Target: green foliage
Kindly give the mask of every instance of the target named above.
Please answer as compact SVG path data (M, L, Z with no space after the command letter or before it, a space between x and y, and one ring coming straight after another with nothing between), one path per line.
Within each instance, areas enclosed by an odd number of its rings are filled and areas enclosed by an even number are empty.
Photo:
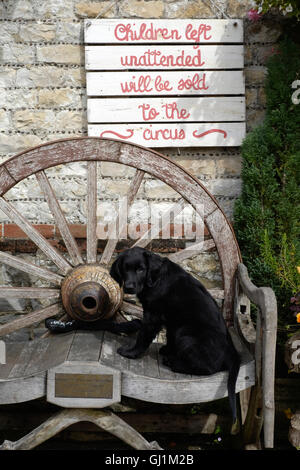
M256 3L261 13L266 13L272 9L277 9L284 15L290 17L296 17L299 21L300 17L300 9L299 0L256 0Z
M278 52L271 57L267 65L268 71L265 86L267 102L265 122L248 134L242 146L243 167L242 172L243 185L241 197L236 201L234 213L234 225L244 261L248 268L253 282L260 286L269 284L274 290L277 298L279 310L279 325L286 325L290 318L290 298L300 290L300 275L297 269L300 263L300 104L294 104L291 99L293 90L291 86L294 81L300 78L300 61L299 46L286 39L280 45Z

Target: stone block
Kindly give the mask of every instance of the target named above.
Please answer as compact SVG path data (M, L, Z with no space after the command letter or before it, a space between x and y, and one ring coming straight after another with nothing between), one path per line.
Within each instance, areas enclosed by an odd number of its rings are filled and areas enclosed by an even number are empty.
M9 67L3 67L0 71L0 88L4 88L13 87L15 86L16 76L16 72L18 72L14 69L10 69Z
M55 34L56 26L48 24L40 24L36 22L32 24L21 24L18 36L19 41L38 42L44 42L53 41L55 38Z
M55 122L55 113L50 110L32 110L29 109L25 110L15 111L12 115L12 120L14 125L17 130L22 131L38 131L42 129L52 129Z
M246 88L245 92L246 104L247 107L255 106L257 103L258 98L257 95L257 89L255 88Z
M245 18L247 13L251 8L255 8L256 4L254 0L228 0L227 8L226 10L226 14L231 18Z
M60 111L56 113L55 120L55 124L53 130L59 130L76 132L81 131L86 128L87 124L86 123L86 116L84 112L78 111L71 111Z
M278 22L274 21L260 20L262 21L254 22L249 21L245 23L245 35L248 42L255 43L273 43L277 41L282 32L282 27Z
M84 68L63 68L56 66L42 65L38 67L32 66L24 67L14 71L16 76L16 86L21 87L79 87L85 85L85 73ZM1 74L0 76L0 82L1 80Z
M253 66L249 67L245 67L245 80L246 84L253 86L260 85L262 85L264 82L267 74L266 67L260 66Z
M241 156L237 155L238 156L230 156L222 158L217 158L216 161L216 170L217 176L239 176L241 173L242 160Z
M38 92L38 102L39 106L44 107L52 107L56 108L63 107L70 107L74 108L77 107L81 107L81 97L80 93L78 89L61 88L53 90L49 89L43 89Z
M169 186L162 182L163 181L155 180L149 180L145 182L145 194L147 198L155 199L166 198L176 198L176 199L180 197L180 195Z
M9 112L3 109L0 109L0 131L5 131L11 129L10 119ZM0 101L1 103L1 99L0 97Z
M48 63L72 65L84 65L84 52L83 48L79 45L62 44L53 45L43 46L37 45L37 61L43 63Z
M176 2L168 3L165 7L165 14L166 18L212 18L216 16L213 11L207 3L205 3L201 0L192 0L194 1L186 0L182 0Z
M20 135L16 134L9 135L0 133L0 153L3 155L10 154L14 154L25 150L40 144L42 143L42 139L34 134L28 134Z
M162 18L164 13L164 4L162 0L147 0L149 1L141 0L122 0L119 5L119 13L121 17L128 17L151 18Z
M37 91L30 89L7 89L2 91L0 94L0 107L15 109L26 108L30 107L31 108L37 106Z
M1 45L0 50L0 63L29 64L34 62L35 50L33 46L29 45L16 44L12 43Z
M240 179L226 178L219 178L214 180L207 180L206 185L207 189L215 196L224 196L229 197L238 196L241 191L241 185L242 183Z
M100 17L107 18L111 18L116 17L117 11L117 5L112 1L101 1L99 2L80 2L75 5L75 12L78 17L83 18L96 18L100 13Z
M182 158L176 159L176 163L177 163L183 167L193 175L199 178L199 177L204 176L215 177L215 170L216 172L215 162L213 158L199 158L195 157L187 159Z
M55 39L60 42L68 43L83 43L83 24L82 22L76 23L64 21L60 21L56 26Z

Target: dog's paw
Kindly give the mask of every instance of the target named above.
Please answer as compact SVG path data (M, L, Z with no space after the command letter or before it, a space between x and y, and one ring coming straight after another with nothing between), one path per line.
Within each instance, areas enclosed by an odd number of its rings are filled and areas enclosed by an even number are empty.
M139 356L139 352L131 348L127 347L120 347L119 349L118 347L117 353L121 355L128 358L133 359L137 358Z

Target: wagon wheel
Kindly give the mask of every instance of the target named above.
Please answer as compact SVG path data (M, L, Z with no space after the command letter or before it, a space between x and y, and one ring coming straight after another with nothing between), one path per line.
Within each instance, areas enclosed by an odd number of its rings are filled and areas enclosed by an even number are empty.
M224 214L216 201L196 178L165 156L154 151L136 145L113 140L83 137L85 138L66 139L45 144L21 153L11 158L0 166L0 209L26 234L55 266L46 268L5 252L0 252L0 262L42 280L46 280L53 287L0 287L0 297L30 299L50 299L50 304L0 326L0 337L61 313L64 309L72 316L87 320L94 320L100 316L112 317L118 309L135 316L142 317L142 310L122 299L122 294L116 282L108 275L108 268L117 246L118 238L114 236L109 238L102 253L97 255L97 162L119 163L131 167L135 172L128 189L127 196L128 207L132 204L146 174L164 182L180 195L179 203L164 215L174 210L178 214L186 203L190 204L198 214L202 216L211 237L196 244L192 248L185 248L168 256L174 262L180 262L203 251L216 247L221 265L223 278L223 290L217 292L217 297L223 298L223 314L229 324L231 322L235 271L240 259L239 249L232 229ZM87 162L86 231L86 255L79 247L72 233L47 173L48 169L60 165L65 165L74 162ZM36 178L62 237L66 248L66 255L56 249L14 206L4 194L16 185L32 175ZM131 245L147 248L150 242L150 230ZM155 238L168 218L163 218L160 228L151 232L151 237ZM119 220L119 226L128 222Z

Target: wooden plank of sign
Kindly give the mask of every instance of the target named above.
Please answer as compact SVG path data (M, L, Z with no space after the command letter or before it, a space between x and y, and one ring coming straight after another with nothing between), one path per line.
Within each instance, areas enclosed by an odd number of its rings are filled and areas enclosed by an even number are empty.
M220 19L216 20L204 19L172 19L168 20L162 19L155 20L135 19L93 19L91 20L85 20L85 42L94 44L109 43L147 43L151 42L186 43L213 43L239 43L243 42L243 21L236 19Z
M184 71L138 72L135 71L131 72L87 72L86 76L87 84L87 96L127 96L150 95L239 95L245 93L244 75L242 71Z
M197 47L190 45L174 46L168 45L106 46L86 46L85 51L85 61L87 70L129 70L182 69L239 69L243 68L244 62L244 49L242 45L206 45Z
M171 123L158 124L88 124L88 135L92 137L101 137L117 139L134 143L148 147L167 147L171 146L186 147L197 147L202 146L206 147L223 146L240 146L246 134L245 122L239 123L211 123L199 124L195 123L183 124L169 124Z
M183 97L181 98L134 98L130 99L116 98L93 98L88 100L88 122L93 123L112 122L110 123L123 122L158 122L169 121L173 122L204 121L208 122L227 121L241 121L245 120L245 101L244 97L221 97L187 98Z

